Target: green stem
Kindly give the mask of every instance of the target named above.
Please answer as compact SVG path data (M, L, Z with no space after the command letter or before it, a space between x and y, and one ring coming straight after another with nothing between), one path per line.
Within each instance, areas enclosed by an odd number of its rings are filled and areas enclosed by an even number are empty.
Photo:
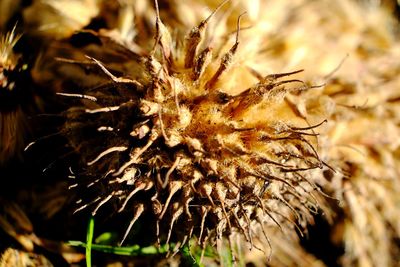
M86 265L87 267L91 267L91 254L92 246L94 231L94 217L91 217L88 224L86 240L86 246L85 244L86 250Z

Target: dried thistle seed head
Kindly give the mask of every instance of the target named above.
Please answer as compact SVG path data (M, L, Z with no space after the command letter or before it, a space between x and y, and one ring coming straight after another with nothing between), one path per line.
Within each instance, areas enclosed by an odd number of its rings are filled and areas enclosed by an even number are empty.
M71 108L68 112L64 131L74 149L82 155L84 169L77 183L93 189L95 195L80 208L92 205L94 215L108 202L113 202L119 211L134 211L134 218L127 226L129 231L135 221L144 213L153 213L156 236L165 242L180 241L181 247L193 236L197 237L199 244L216 243L215 238L241 233L252 246L255 225L264 224L291 229L297 224L304 226L310 219L317 202L309 196L315 187L309 175L312 170L323 168L323 163L316 150L317 135L313 130L320 125L309 126L292 112L279 117L280 111L288 107L283 98L292 91L309 89L301 80L287 78L297 72L263 76L250 88L237 83L234 93L224 85L235 75L240 75L241 66L235 63L235 55L239 49L239 19L236 35L226 34L230 46L226 51L224 42L214 52L210 47L202 48L203 35L191 34L202 27L207 30L207 19L179 39L172 42L168 29L157 17L154 49L144 55L131 58L140 67L135 79L115 77L102 62L92 59L111 81L108 85L89 89L84 95L80 106ZM256 115L259 110L271 114L260 117ZM182 47L175 46L179 41L186 42Z
M25 92L21 87L22 79L26 79L26 72L27 66L21 63L19 56L14 53L13 48L21 37L15 31L15 26L12 31L0 36L0 165L12 158L21 151L24 144L24 134L26 126L25 116L23 111L23 107L29 94Z

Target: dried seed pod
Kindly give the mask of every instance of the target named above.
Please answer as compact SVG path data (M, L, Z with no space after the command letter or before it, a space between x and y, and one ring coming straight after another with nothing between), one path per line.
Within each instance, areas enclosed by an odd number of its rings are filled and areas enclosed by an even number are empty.
M106 64L91 58L112 82L105 86L108 90L101 86L86 90L80 106L69 109L63 131L69 140L69 145L81 154L84 171L81 175L80 183L83 187L102 177L93 190L93 198L88 197L87 202L96 211L107 202L114 202L120 212L139 205L127 231L142 213L153 213L155 221L157 238L168 242L175 241L184 243L194 234L203 248L207 243L214 244L216 238L227 237L234 233L241 233L253 247L253 228L257 220L284 227L289 231L293 222L303 226L310 218L309 206L317 205L309 195L314 188L303 190L311 180L309 173L324 166L315 147L317 136L312 132L320 125L310 126L295 114L290 116L261 118L255 117L255 110L265 108L277 114L279 109L286 106L283 97L291 92L285 85L298 83L306 91L306 85L297 79L284 79L298 72L268 75L249 88L236 88L240 93L233 93L223 85L235 71L235 56L239 48L239 18L233 44L226 52L222 46L215 50L221 53L213 55L213 50L199 48L203 40L199 29L206 31L208 18L183 36L172 42L168 29L157 15L155 43L154 49L143 55L137 55L129 59L138 68L134 78L120 78L111 73ZM262 219L253 220L253 214L257 208L263 208ZM186 46L182 47L172 45L181 41L186 41ZM177 227L183 225L190 220L190 227ZM166 223L171 224L166 228L161 226ZM112 105L105 99L112 99Z

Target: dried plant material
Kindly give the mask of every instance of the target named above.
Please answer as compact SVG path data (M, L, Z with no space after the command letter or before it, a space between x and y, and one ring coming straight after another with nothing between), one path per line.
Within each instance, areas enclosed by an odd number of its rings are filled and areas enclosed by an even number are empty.
M0 212L0 228L7 234L16 240L23 248L26 252L20 251L20 260L26 260L25 255L32 255L32 260L36 259L36 255L40 260L41 256L33 253L36 245L51 252L61 255L68 263L75 263L80 261L84 258L83 254L78 252L74 249L58 241L54 241L38 237L35 233L32 223L23 209L19 205L14 202L12 202L1 199L0 201L2 209ZM8 253L7 250L1 256L0 266L31 266L26 262L27 265L7 265L10 261L19 259L17 254ZM18 251L12 251L16 253ZM27 257L28 260L31 257ZM38 266L43 266L39 264Z
M64 1L56 0L36 0L27 8L23 12L24 21L34 33L52 38L64 38L70 36L74 31L81 30L82 28L90 23L91 19L97 15L99 11L98 1L94 0L68 0Z
M25 209L32 213L40 214L41 218L48 220L52 219L55 215L60 213L65 206L68 205L68 200L71 196L65 193L68 189L68 182L60 182L55 184L44 186L39 186L37 185L32 188L21 190L18 193L17 198L19 203L24 203Z
M396 1L312 1L308 0L248 1L169 0L160 2L159 8L154 8L152 0L120 1L73 1L67 4L78 8L60 8L66 1L35 1L24 13L28 25L53 38L63 38L84 27L98 14L93 30L82 31L68 40L53 41L31 72L36 83L53 88L61 98L74 104L65 114L66 123L61 131L68 139L70 145L81 157L81 166L75 170L70 188L78 188L82 198L76 211L89 208L94 216L108 208L113 211L130 213L120 243L129 242L129 233L139 221L146 220L158 241L174 245L172 255L194 238L204 251L208 244L216 245L219 251L233 250L232 260L243 264L242 249L250 247L253 251L245 256L246 261L275 266L322 266L321 262L302 248L295 233L313 222L314 213L323 210L332 227L333 242L345 248L340 263L344 266L395 266L398 260L400 228L399 190L400 158L399 46L396 20L381 5L393 10ZM0 112L2 140L10 140L1 144L3 162L20 150L23 139L12 134L21 130L25 116L22 104L12 107L12 113ZM13 54L14 38L12 33L4 38L3 64L19 77L18 58ZM320 187L341 202L328 207L320 193ZM57 202L51 202L42 208L49 217L57 210ZM6 70L0 80L9 88L14 78ZM43 21L35 15L39 12L46 14ZM263 259L258 262L251 260L258 255Z
M294 231L295 226L304 229L323 201L311 175L313 171L324 168L325 164L318 154L316 146L318 137L315 132L324 121L311 126L305 119L291 112L284 100L287 95L300 91L314 89L297 78L292 78L298 71L254 77L251 71L237 63L236 54L241 50L240 19L238 15L235 34L227 33L222 40L213 41L216 52L204 43L209 21L213 20L214 12L185 34L177 36L172 41L170 31L156 13L155 40L154 48L143 55L136 55L126 58L129 65L138 68L129 70L135 77L113 75L107 64L96 58L88 57L111 82L87 90L82 93L94 98L81 100L81 105L70 108L66 115L67 119L63 131L69 140L69 144L81 155L84 170L76 179L77 186L87 192L82 195L84 201L77 210L90 206L94 216L106 205L113 203L120 212L125 210L133 213L132 221L127 223L126 237L135 221L143 214L152 214L155 220L151 223L158 240L168 243L180 241L181 247L193 237L197 237L200 246L204 247L223 237L230 239L237 235L245 237L250 246L254 247L255 226L260 224L280 228L284 231ZM239 80L247 76L248 84L231 84L230 79ZM253 117L257 110L269 112L269 116ZM126 51L121 43L118 51ZM184 45L174 46L181 41Z
M7 23L8 23L10 19L20 7L21 1L19 0L4 0L0 2L0 32L4 31L6 29Z
M33 232L33 226L31 222L21 207L17 204L12 202L1 200L2 208L0 215L0 226L2 230L17 241L25 250L32 253L34 249L34 245L38 239Z
M53 267L53 264L44 256L43 255L19 250L11 248L9 248L3 252L0 258L0 266L3 267L13 266L15 267L38 266L49 267Z
M14 53L13 49L20 37L15 31L15 26L12 31L1 36L0 37L0 165L2 165L21 151L24 144L24 134L26 126L25 117L22 110L18 105L18 97L21 93L21 89L18 87L17 82L23 75L24 70L27 67L20 63L18 55Z
M16 44L21 36L16 33L14 26L13 30L1 36L0 41L0 83L2 90L6 90L11 91L15 88L15 82L8 75L12 74L13 71L18 71L18 56L14 54L13 49Z
M321 127L319 143L321 158L329 157L331 165L339 171L326 176L332 182L324 185L325 190L332 192L336 198L341 199L344 221L336 221L336 227L345 229L340 238L346 248L341 263L346 266L393 266L398 258L398 245L396 240L399 235L398 227L400 220L399 197L399 133L399 63L396 59L400 56L395 20L386 10L374 7L369 4L361 6L351 1L320 1L316 2L302 1L290 2L286 1L264 3L258 21L250 31L259 31L260 35L265 34L264 45L255 61L254 68L267 64L276 69L291 67L308 69L306 75L327 84L322 88L302 92L298 95L287 97L295 111L312 123L322 119L328 119L328 123Z
M0 32L5 30L8 22L9 22L10 18L14 15L17 10L19 9L21 2L20 0L4 0L0 2Z
M300 244L298 235L290 233L280 231L277 229L267 228L266 231L270 239L271 245L273 249L273 253L271 254L271 258L268 262L268 266L305 266L322 267L327 266L322 261L318 259L313 255L306 251ZM265 255L262 251L258 250L253 250L246 253L245 256L245 262L253 264L257 267L261 267L266 265Z
M43 109L44 104L42 99L43 91L34 87L30 73L31 67L24 56L14 51L14 48L22 36L16 32L16 25L12 31L0 36L0 166L4 166L13 160L17 161L21 159L26 145L26 138L32 129L31 126L32 119L29 123L28 118L31 118Z

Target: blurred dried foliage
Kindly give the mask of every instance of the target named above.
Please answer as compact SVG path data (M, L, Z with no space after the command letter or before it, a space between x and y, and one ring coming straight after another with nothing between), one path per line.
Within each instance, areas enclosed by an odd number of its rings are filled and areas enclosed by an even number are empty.
M160 198L160 211L171 219L167 221L182 226L171 235L175 237L189 224L191 217L185 210L189 200L208 208L214 217L207 225L210 229L225 221L218 229L233 239L255 236L251 243L265 252L254 249L248 252L249 242L227 242L238 254L238 265L245 262L260 266L400 266L400 31L398 17L400 3L395 1L306 0L252 1L230 0L208 21L206 28L195 48L196 60L186 61L190 52L187 43L190 30L211 14L220 3L206 0L160 0L159 47L152 58L146 58L154 47L157 15L153 1L143 0L97 1L93 0L53 1L36 0L31 2L2 0L0 4L0 29L4 32L14 25L13 17L20 17L17 32L23 31L26 37L39 40L36 45L43 48L29 69L35 88L47 88L65 96L95 96L99 103L84 99L73 102L74 107L62 114L68 119L62 131L69 139L69 145L81 155L84 163L91 163L81 185L87 184L113 168L122 168L132 147L142 148L150 144L140 140L153 128L163 129L153 117L142 121L131 114L129 124L121 120L124 111L130 114L137 109L128 105L163 103L165 131L154 133L167 141L156 147L151 154L134 163L159 168L177 184L166 189L157 189L153 204ZM268 169L290 183L284 190L294 189L309 204L318 203L318 208L330 226L328 235L332 244L344 250L334 262L327 262L326 257L305 246L291 221L296 221L303 230L314 227L313 216L291 197L286 205L268 198L283 189L283 183L273 181L265 189L268 208L286 215L278 223L285 226L282 232L270 216L265 216L264 230L257 222L247 222L245 212L234 210L244 199L226 201L232 194L237 180L241 189L253 182L244 196L251 197L262 182L242 176L243 170L259 170L260 166L251 164L251 157L233 156L243 152L243 134L234 131L224 135L220 131L225 122L244 128L257 128L259 135L267 133L277 138L285 130L316 125L324 120L328 122L307 132L311 137L307 139L318 152L318 157L294 161L297 166L306 165L316 159L330 166L308 170L305 175L312 185L303 193L288 174L282 175L275 166ZM228 174L235 180L222 179L222 189L211 194L203 182L204 194L191 192L178 198L173 196L187 181L194 168L192 164L175 162L198 155L204 148L211 152L213 144L195 137L192 130L185 132L181 114L167 113L175 107L177 94L188 107L192 101L208 106L197 114L191 112L191 116L200 121L193 129L207 128L208 136L219 135L226 150L216 172L211 161L201 171ZM14 202L1 199L0 227L21 244L23 249L32 254L33 244L62 255L68 252L51 250L35 235L32 224L19 203L27 203L26 194L20 193ZM138 167L113 177L117 181L107 188L108 180L90 192L83 190L83 200L98 199L92 210L111 200L116 210L125 205L130 192L159 188L147 180L135 180L138 171L148 178L151 174ZM0 163L21 153L25 142L18 125L29 123L26 112L18 112L22 105L14 105L11 112L0 109L1 128ZM255 88L254 84L266 86L278 81L264 75L300 70L306 70L294 77L308 85L301 90L293 84L280 85L259 100L253 97L250 104L245 105L247 88ZM28 210L34 210L44 218L51 218L66 201L66 186L61 182L58 189L30 200L34 205L23 205ZM0 90L9 90L7 79L11 73L19 73L20 69L14 70L20 57L13 52L12 33L2 38L0 65ZM222 111L213 119L210 110L218 109L211 96L205 100L197 99L207 86L218 89L221 97L233 102L229 116L215 129L205 127L207 118L220 123ZM242 17L239 42L225 71L210 85L224 55L235 46L237 19L246 10L246 15ZM267 147L249 140L250 152L284 162L281 156L266 156ZM138 87L155 88L159 82L167 96L161 101L156 92L145 94ZM180 155L165 135L192 149ZM141 195L135 199L136 215L151 200ZM98 135L86 137L80 127L84 124L96 128ZM3 252L1 265L13 255L21 252L10 248ZM116 128L125 129L138 143L128 142ZM107 107L124 110L114 117L101 108ZM186 95L173 92L189 85L192 92ZM63 257L69 262L76 262L81 255L71 251L73 258ZM165 236L171 234L172 228L160 226ZM316 185L332 198L325 197L312 186ZM229 220L236 232L243 235L230 235ZM113 137L97 137L105 132L111 132ZM242 164L242 169L231 168L234 162ZM207 63L197 69L192 65L203 61ZM306 220L296 220L296 213L305 216ZM271 241L271 248L263 236L264 231ZM124 233L129 221L117 230ZM155 209L157 225L162 217ZM215 202L211 205L202 199L211 199ZM84 115L89 110L97 116ZM166 210L171 199L171 212ZM36 98L34 106L41 106ZM57 180L64 180L63 172ZM186 213L184 220L177 218ZM271 126L268 130L259 125ZM273 256L267 261L270 250ZM295 147L300 144L287 142ZM222 204L227 205L229 215ZM188 111L182 106L181 113ZM181 176L174 172L177 167Z
M19 71L18 58L13 52L13 48L18 41L20 36L15 33L14 29L0 38L0 74L1 102L2 106L0 116L0 136L2 141L0 145L0 164L2 164L17 154L19 149L21 149L23 136L17 134L15 133L23 131L25 121L23 117L21 109L18 107L11 107L4 98L12 98L15 90L16 77L13 74Z

